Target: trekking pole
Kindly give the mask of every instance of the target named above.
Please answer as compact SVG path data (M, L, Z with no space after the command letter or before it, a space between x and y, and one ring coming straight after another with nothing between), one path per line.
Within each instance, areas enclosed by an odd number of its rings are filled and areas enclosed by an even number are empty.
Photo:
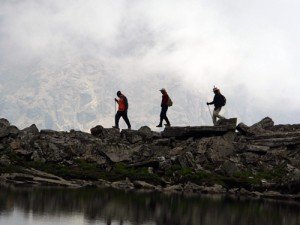
M207 105L209 109L209 111L211 118L213 118L210 107L208 106L210 105Z

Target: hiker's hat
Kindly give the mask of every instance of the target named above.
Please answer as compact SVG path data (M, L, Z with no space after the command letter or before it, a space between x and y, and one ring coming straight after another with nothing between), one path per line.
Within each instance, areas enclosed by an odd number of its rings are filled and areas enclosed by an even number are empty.
M214 86L213 91L216 92L214 91L219 91L219 89L218 88Z
M165 90L167 89L163 88L158 91L167 91Z

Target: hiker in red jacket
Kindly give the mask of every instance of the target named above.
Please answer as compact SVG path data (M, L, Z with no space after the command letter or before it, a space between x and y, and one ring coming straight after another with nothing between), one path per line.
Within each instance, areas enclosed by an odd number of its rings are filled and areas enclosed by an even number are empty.
M155 126L158 127L162 127L162 123L164 119L166 122L165 126L171 126L171 125L168 119L166 114L169 106L169 101L170 99L165 89L163 88L159 91L162 93L161 110L160 117L160 121L159 125Z
M115 116L115 126L112 127L117 128L119 128L119 120L122 116L128 127L128 129L131 129L131 125L128 118L127 114L128 106L128 101L125 95L122 94L120 90L119 92L118 90L117 95L119 98L119 100L115 98L115 100L118 104L118 110Z

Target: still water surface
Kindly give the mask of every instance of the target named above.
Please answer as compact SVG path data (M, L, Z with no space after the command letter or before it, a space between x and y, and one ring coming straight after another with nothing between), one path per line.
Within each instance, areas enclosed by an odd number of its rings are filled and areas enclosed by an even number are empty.
M85 189L76 190L70 189L36 188L8 188L0 187L0 225L83 225L110 224L127 225L213 225L300 225L300 203L246 199L235 199L227 197L215 196L197 196L169 195L158 193L148 193L126 192L113 190Z

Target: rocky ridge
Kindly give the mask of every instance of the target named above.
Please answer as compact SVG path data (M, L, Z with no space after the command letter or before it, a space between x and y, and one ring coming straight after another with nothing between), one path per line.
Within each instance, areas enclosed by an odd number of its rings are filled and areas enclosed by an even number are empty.
M74 188L90 186L101 187L111 187L121 189L142 189L172 192L197 193L216 193L246 195L261 197L275 197L300 199L300 125L275 125L271 118L268 117L251 126L241 123L236 126L236 119L221 120L217 126L181 127L168 127L161 133L152 131L149 127L144 126L137 130L121 130L110 128L105 128L99 125L91 129L91 133L72 130L68 132L48 130L39 130L34 124L27 128L20 130L5 119L0 119L0 180L2 184L27 185L60 185Z

